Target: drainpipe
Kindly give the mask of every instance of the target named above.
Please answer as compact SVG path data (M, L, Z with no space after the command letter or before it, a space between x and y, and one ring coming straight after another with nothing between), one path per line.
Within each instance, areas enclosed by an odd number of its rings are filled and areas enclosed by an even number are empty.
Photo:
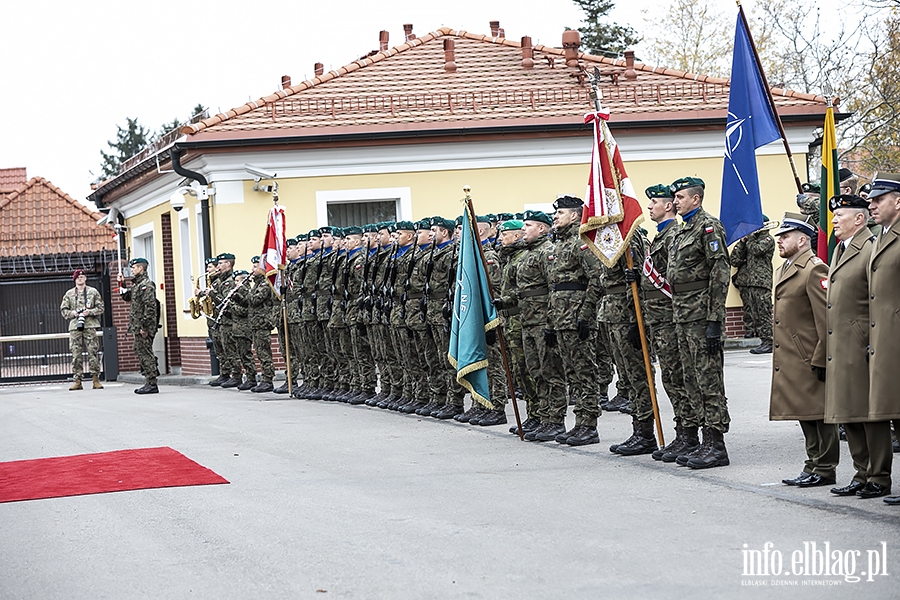
M198 172L188 170L181 165L181 158L182 150L174 145L171 150L171 158L173 169L176 173L184 177L195 180L201 185L199 195L201 203L201 218L203 226L203 247L204 261L211 256L211 238L210 223L209 200L209 184L205 176Z

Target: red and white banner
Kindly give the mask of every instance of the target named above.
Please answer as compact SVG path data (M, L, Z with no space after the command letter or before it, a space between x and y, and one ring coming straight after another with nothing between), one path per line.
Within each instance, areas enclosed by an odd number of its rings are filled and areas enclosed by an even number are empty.
M622 255L634 230L644 218L632 185L624 168L618 147L606 123L609 118L609 112L601 111L585 114L584 122L593 124L594 139L591 166L581 227L579 231L581 238L606 266L613 267Z
M266 234L260 260L262 269L265 273L276 294L280 297L283 279L284 268L286 261L286 233L285 212L283 207L276 205L269 212Z

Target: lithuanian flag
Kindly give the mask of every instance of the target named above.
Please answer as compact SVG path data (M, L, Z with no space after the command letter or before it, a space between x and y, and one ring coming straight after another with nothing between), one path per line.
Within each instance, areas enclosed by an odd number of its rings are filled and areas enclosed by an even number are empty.
M822 147L822 159L820 193L820 207L819 230L817 249L817 255L822 260L829 264L836 244L833 232L832 213L829 208L829 200L839 193L839 171L834 114L832 106L828 106L826 111Z

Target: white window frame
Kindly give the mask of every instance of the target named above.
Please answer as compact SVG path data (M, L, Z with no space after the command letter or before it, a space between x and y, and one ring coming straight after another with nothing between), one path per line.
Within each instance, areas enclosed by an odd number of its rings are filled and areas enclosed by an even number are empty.
M184 319L192 320L189 311L189 298L193 296L193 283L190 276L194 275L191 247L191 234L190 215L189 211L181 211L179 214L179 229L180 255L182 274L182 303L183 309L182 314Z
M397 187L395 188L377 188L316 191L316 207L317 227L328 226L328 205L332 203L348 203L381 202L394 200L397 204L397 220L412 220L412 210L411 187Z
M154 221L140 226L130 229L131 239L132 259L138 257L136 250L139 244L142 251L146 248L146 241L148 237L151 241L152 250L148 256L143 256L149 263L147 274L152 281L156 282L155 273L155 232Z

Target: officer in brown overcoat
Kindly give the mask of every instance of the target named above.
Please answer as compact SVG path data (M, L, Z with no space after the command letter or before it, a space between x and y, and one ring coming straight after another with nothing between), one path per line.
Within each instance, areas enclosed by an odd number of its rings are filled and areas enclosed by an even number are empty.
M829 273L829 283L827 299L828 325L826 402L825 419L826 423L843 424L856 473L848 485L831 489L831 493L840 496L854 496L870 482L883 486L890 484L890 428L887 422L869 420L869 367L867 358L870 332L869 319L869 296L867 286L867 271L874 237L867 228L869 216L867 200L851 194L832 197L830 201L833 218L834 235L839 242L835 248Z
M778 253L786 261L776 275L773 330L774 335L773 370L770 404L770 420L799 420L805 439L807 458L804 469L796 478L782 480L785 485L808 487L834 484L836 467L840 456L838 426L824 422L826 365L826 314L827 266L811 250L810 243L817 226L812 217L794 213L785 213L781 227L776 233Z
M897 390L895 377L900 363L900 314L897 307L900 296L900 213L900 173L878 173L874 180L868 198L871 215L879 227L869 264L870 321L871 325L869 366L870 372L869 402L870 418L874 420L900 419L900 394ZM874 496L890 494L890 482L887 487L881 486L870 490ZM884 500L887 504L900 505L900 496L891 496ZM888 445L886 451L890 453L892 448Z

